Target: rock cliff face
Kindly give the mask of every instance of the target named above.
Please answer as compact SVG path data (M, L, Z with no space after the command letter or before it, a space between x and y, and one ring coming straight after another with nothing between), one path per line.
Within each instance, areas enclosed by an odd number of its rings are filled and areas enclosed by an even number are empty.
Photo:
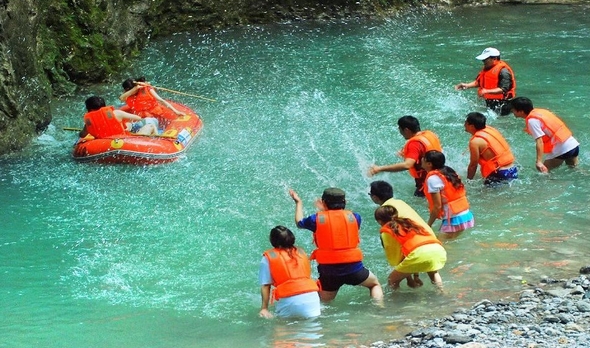
M582 3L590 0L405 0L366 0L353 2L345 0L196 0L124 0L0 0L0 154L22 149L35 136L44 130L51 121L50 103L52 96L66 95L75 91L77 85L94 83L108 80L109 76L125 67L129 61L135 57L150 38L187 30L205 30L249 23L266 23L284 20L344 18L354 16L382 16L405 7L414 6L442 6L483 5L495 3Z

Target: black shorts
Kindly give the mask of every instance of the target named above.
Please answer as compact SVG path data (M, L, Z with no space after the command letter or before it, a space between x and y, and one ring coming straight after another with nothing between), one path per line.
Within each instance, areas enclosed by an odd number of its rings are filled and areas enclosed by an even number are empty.
M363 267L362 269L356 272L350 274L337 276L333 275L325 275L320 274L319 280L321 285L321 290L326 291L338 291L341 286L345 284L348 285L358 285L365 281L369 276L370 272L367 268Z
M566 160L577 157L579 154L579 146L576 146L575 148L561 155L556 157L558 159Z

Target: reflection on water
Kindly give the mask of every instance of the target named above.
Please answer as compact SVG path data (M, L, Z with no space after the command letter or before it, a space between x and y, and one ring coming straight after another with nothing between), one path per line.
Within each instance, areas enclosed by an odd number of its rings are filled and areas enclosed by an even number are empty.
M412 321L444 315L484 298L500 299L538 283L542 276L565 277L577 272L587 251L588 157L583 145L588 142L588 88L582 73L589 66L588 18L585 7L509 6L431 14L414 13L384 22L306 23L238 28L208 34L179 34L151 44L133 70L121 77L145 75L156 85L217 99L216 104L173 94L160 94L191 106L203 116L205 126L197 142L178 162L163 166L143 167L76 164L68 156L76 135L61 130L64 126L79 126L85 97L99 93L114 104L120 92L119 84L95 86L72 98L54 101L55 118L51 128L24 152L0 158L0 217L1 331L12 346L90 346L261 347L355 346L408 333ZM268 248L268 230L280 223L293 228L293 204L286 191L292 187L300 193L307 213L312 213L312 203L328 185L345 188L349 207L363 216L362 243L366 265L384 282L389 271L372 217L375 207L365 194L372 179L364 175L371 164L398 161L394 153L404 145L394 123L403 114L411 114L440 135L450 165L463 175L466 171L468 134L463 131L464 116L472 110L484 111L472 92L454 92L452 85L476 75L481 63L472 58L486 46L498 46L517 73L519 93L563 116L582 145L581 166L574 171L562 168L546 177L534 170L534 143L522 130L522 120L487 113L490 124L502 131L515 150L521 178L505 188L489 189L476 180L466 184L477 226L456 240L444 242L450 259L441 273L446 291L440 295L429 283L418 289L387 290L384 308L373 306L365 289L343 288L334 302L324 305L322 317L310 321L263 320L257 317L260 299L256 270L262 252ZM413 197L413 181L406 173L378 175L394 184L397 195L427 217L426 202ZM297 244L312 251L311 232L297 230ZM509 33L498 42L490 42L489 33L499 28Z

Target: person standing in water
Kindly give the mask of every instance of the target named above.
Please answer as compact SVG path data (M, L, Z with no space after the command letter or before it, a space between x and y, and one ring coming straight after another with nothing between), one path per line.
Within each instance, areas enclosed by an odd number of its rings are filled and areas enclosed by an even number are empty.
M535 165L538 171L543 173L547 173L551 170L558 167L564 163L571 167L575 167L578 163L579 143L573 136L571 131L560 118L548 110L539 108L534 108L532 101L528 98L524 97L517 97L511 103L511 111L515 117L525 119L526 126L525 131L531 135L535 140L536 146L536 161ZM542 159L545 153L545 160Z
M317 247L310 257L318 262L318 268L320 289L319 294L321 300L327 302L334 299L342 285L360 285L369 289L370 295L374 300L381 301L383 297L382 288L376 276L363 265L363 254L359 247L360 239L359 231L361 223L360 215L345 209L346 202L344 191L338 188L326 188L323 193L322 198L316 201L318 212L304 218L302 201L296 192L290 188L289 193L295 204L295 221L298 228L311 230L314 234L314 243Z
M430 214L427 224L431 226L438 219L443 220L440 229L445 237L456 237L461 231L474 226L474 219L473 215L469 209L469 203L466 197L466 193L465 188L460 178L453 169L445 165L445 158L444 154L438 151L428 151L422 160L422 165L428 173L424 185L424 189L429 205Z
M500 115L504 116L510 113L509 101L515 97L516 85L515 75L511 67L505 61L501 60L500 51L492 47L488 47L479 55L475 58L483 62L483 68L474 81L468 83L462 82L455 86L455 90L462 90L470 88L478 88L478 96L484 99L488 108L493 110Z
M308 318L320 316L320 301L317 283L311 277L311 269L310 262L304 250L295 246L295 237L291 230L280 225L273 228L270 232L269 240L273 248L265 251L261 260L259 270L259 282L261 286L261 307L259 315L264 318L272 318L273 314L269 310L269 304L275 301L275 314L279 317L293 317ZM274 287L271 293L271 286Z

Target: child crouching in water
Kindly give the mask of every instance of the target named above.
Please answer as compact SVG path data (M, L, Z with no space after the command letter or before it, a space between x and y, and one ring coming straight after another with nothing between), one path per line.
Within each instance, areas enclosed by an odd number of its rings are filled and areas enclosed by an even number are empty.
M401 244L404 258L401 262L390 274L388 278L389 285L394 289L399 288L400 281L414 274L423 272L427 273L432 283L442 290L442 280L438 271L444 267L447 258L446 252L441 243L436 237L429 233L421 226L412 220L407 218L400 218L397 211L394 207L385 205L376 209L374 215L376 221L382 226L380 232L389 234Z

